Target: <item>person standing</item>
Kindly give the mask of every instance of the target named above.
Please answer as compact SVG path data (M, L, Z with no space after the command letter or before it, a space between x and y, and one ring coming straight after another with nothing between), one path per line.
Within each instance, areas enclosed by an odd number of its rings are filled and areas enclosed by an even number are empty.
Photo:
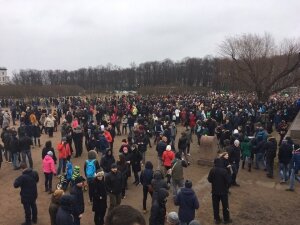
M237 173L238 175L240 161L241 155L240 142L239 140L235 140L233 146L232 146L228 149L228 153L229 157L228 159L230 164L232 167L232 176L231 180L232 184L230 185L239 187L240 186L236 181Z
M167 179L167 183L170 184L171 179L171 175L172 161L173 161L175 157L175 153L172 151L171 150L171 145L167 145L166 150L163 152L162 157L163 164L165 168L165 170L167 173L166 175Z
M97 160L97 152L94 150L92 150L88 152L88 158L85 162L84 166L84 170L85 176L87 179L89 194L89 202L92 203L93 193L93 181L96 175L96 170L97 172L100 168L99 162Z
M166 206L167 198L169 194L167 190L163 188L160 188L158 192L158 196L155 200L154 198L151 209L151 214L149 220L149 225L163 225L165 224L166 210Z
M65 137L62 137L62 139L61 143L58 144L57 149L59 153L59 163L57 171L57 175L61 175L60 174L62 168L63 173L65 173L67 159L70 158L71 154L70 147L68 143L67 142Z
M48 117L47 116L44 122L44 125L46 129L49 136L49 138L53 137L54 128L55 122L55 118L51 115L53 114L49 114Z
M39 180L39 178L38 173L30 168L27 168L26 164L23 161L20 165L20 166L23 171L21 175L14 181L14 188L21 188L21 193L20 191L21 198L21 202L23 205L25 213L25 222L21 224L24 225L31 225L31 222L35 224L37 223L37 211L36 200L38 196L37 189L37 184Z
M269 137L267 143L266 141L265 147L264 145L265 150L266 166L267 172L266 176L269 178L273 178L274 160L275 156L276 158L277 144L276 139L273 137Z
M107 206L107 193L106 191L104 177L105 179L104 172L105 171L101 171L97 173L96 176L93 181L93 206L92 210L94 211L94 219L95 225L103 225L104 223L104 217L106 212Z
M110 211L115 207L121 204L121 195L123 183L123 178L121 173L117 168L117 164L115 163L114 162L111 166L111 171L106 177L105 182L108 194L110 200L110 204L109 211Z
M23 162L26 163L26 158L28 158L29 166L31 168L33 168L33 162L31 154L31 147L33 144L32 140L25 132L25 134L24 136L20 136L19 140L21 153L22 159Z
M177 195L174 200L175 205L179 206L179 212L178 212L180 223L182 225L188 225L195 217L195 210L199 208L199 202L195 193L192 188L192 183L190 180L186 180L185 183L185 187L180 189L179 193Z
M83 187L85 179L81 176L80 176L76 178L73 186L70 192L71 196L73 197L72 214L74 218L74 224L72 225L80 225L80 220L82 217L83 212L84 214L84 204Z
M279 148L278 157L279 164L280 170L280 175L281 179L280 184L285 183L288 181L289 175L289 166L292 158L293 146L293 145L290 138L287 138L283 140L282 143Z
M52 179L54 174L54 176L56 175L56 171L53 158L53 154L50 150L44 158L43 161L43 170L45 177L45 192L49 192L49 194L51 194L53 193L52 188Z
M177 194L179 188L182 188L184 185L184 179L183 172L183 168L188 166L186 162L187 161L182 160L181 157L181 153L177 152L176 151L175 158L172 162L171 180L172 184L173 192L173 198L175 198Z
M73 197L70 195L63 195L60 200L60 206L58 209L56 216L56 225L73 225L74 221L74 217L72 215Z
M146 205L148 193L149 192L152 198L153 191L152 187L151 182L153 178L153 165L151 161L147 161L145 164L145 169L141 172L140 177L140 181L143 186L143 212L144 214L147 213Z
M221 223L221 219L219 215L219 204L220 200L222 202L223 212L223 216L224 224L227 224L233 222L230 218L229 208L228 197L228 192L231 182L231 177L230 175L224 166L224 162L221 158L217 158L214 162L214 166L210 171L207 179L211 183L212 189L212 199L214 218L215 224L219 224Z
M141 171L142 160L143 160L142 154L139 149L135 146L132 150L131 156L130 158L132 170L134 174L134 180L133 185L134 183L137 187L138 186L140 182L139 175L138 173Z
M20 169L19 162L20 146L19 139L17 137L17 132L14 130L12 130L11 137L9 145L9 150L11 151L12 159L14 161L12 161L14 169L15 170L16 170Z
M60 200L63 195L64 195L64 191L60 189L57 190L56 189L51 198L51 202L49 206L49 212L51 225L57 225L56 220L57 211L58 211L60 204Z
M291 168L290 181L289 188L285 190L288 191L294 191L294 187L295 181L296 179L299 183L300 181L300 175L299 177L298 173L300 169L300 145L296 144L294 146L294 149L291 161Z

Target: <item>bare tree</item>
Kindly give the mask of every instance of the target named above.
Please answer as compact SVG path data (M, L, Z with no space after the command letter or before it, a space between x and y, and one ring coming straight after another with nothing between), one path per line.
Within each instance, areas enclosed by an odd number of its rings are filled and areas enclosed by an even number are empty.
M237 80L247 86L249 90L256 92L257 96L260 100L265 100L272 94L291 86L300 80L299 67L300 69L300 43L294 40L285 40L279 45L276 44L273 38L270 34L266 34L263 36L252 34L245 34L240 36L227 38L220 46L220 51L223 56L227 58L229 57L235 68L231 74L231 77Z

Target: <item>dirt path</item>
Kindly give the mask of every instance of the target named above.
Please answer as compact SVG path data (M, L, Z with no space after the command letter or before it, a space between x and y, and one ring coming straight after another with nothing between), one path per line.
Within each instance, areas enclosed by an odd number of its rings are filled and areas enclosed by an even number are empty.
M278 177L271 180L265 177L265 172L261 171L254 171L250 173L245 170L240 170L237 181L242 185L238 188L232 188L229 200L230 210L234 225L258 225L262 224L267 225L275 224L286 225L293 225L298 224L300 212L300 198L299 194L300 190L300 185L298 184L294 193L283 191L288 185L280 185ZM19 189L14 189L12 184L15 178L21 174L21 171L14 171L11 164L3 163L0 172L0 185L1 189L0 196L0 206L1 212L0 221L0 225L12 225L21 224L24 220L24 215L23 208L20 202ZM210 168L196 164L198 153L198 145L192 142L191 151L191 165L185 171L185 177L193 181L193 187L197 195L200 202L200 207L195 216L204 224L213 224L212 210L210 190L210 185L207 181L207 175ZM35 147L32 151L34 165L34 169L38 171L40 176L40 181L38 185L38 190L39 196L37 201L38 209L38 224L42 225L46 225L50 224L48 209L50 201L50 195L44 192L44 175L42 174L41 157L41 148ZM129 189L126 194L126 199L122 200L122 204L128 204L142 211L142 186L136 186L132 184L133 178L128 179ZM91 208L87 201L87 193L85 193L85 211L81 224L86 225L93 225L93 214ZM157 164L155 146L147 149L146 160L151 160L156 168ZM81 158L72 159L74 165L78 165L82 167L87 156L85 149ZM120 147L121 141L126 136L116 136L114 152ZM179 210L174 205L170 196L167 205L168 211ZM60 134L56 132L51 140L54 147L58 143ZM42 135L42 146L49 137ZM147 208L150 209L150 199L148 199ZM148 222L149 212L144 216ZM53 184L58 183L55 177ZM179 133L183 128L179 127Z

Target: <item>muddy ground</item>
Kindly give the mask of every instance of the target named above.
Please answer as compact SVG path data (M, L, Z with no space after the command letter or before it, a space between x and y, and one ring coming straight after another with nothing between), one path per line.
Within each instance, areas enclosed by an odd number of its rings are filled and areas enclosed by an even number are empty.
M237 179L241 186L232 188L229 198L230 213L233 220L233 225L272 225L276 224L285 225L294 225L299 224L300 214L300 185L297 184L295 192L286 192L285 189L289 186L279 184L279 178L276 171L274 180L266 178L264 171L259 171L255 170L250 173L246 170L240 170ZM3 162L0 171L0 210L1 214L0 219L0 225L16 225L24 222L24 213L23 208L20 202L19 189L14 189L13 184L15 178L21 174L21 171L14 171L11 164ZM197 194L200 204L200 208L196 213L196 219L200 220L201 224L208 225L213 223L212 203L211 202L210 185L207 181L207 177L210 167L204 166L199 166L196 162L199 156L199 145L194 141L191 148L191 164L184 172L185 178L193 181L193 188ZM34 165L34 169L38 171L40 176L40 181L38 184L38 197L37 201L38 211L38 225L46 225L50 224L50 220L48 212L48 208L50 201L50 195L44 192L44 176L42 172L41 157L41 148L35 146L32 150ZM142 186L136 186L132 184L134 177L128 179L129 188L126 194L126 199L122 200L122 204L128 204L142 211ZM93 225L93 219L92 206L88 204L88 193L85 191L85 212L83 216L81 225ZM153 147L148 149L146 156L146 160L151 160L156 167L157 162L156 157L155 144ZM73 164L83 167L85 159L87 158L87 152L85 149L83 155L79 158L73 159ZM116 153L122 140L126 136L117 136L115 140L115 145L114 149ZM169 196L167 207L168 211L178 210ZM56 132L52 140L54 147L60 140L60 133ZM44 133L41 138L42 146L48 138ZM151 204L148 198L147 207L150 211ZM144 216L148 223L149 212ZM56 185L57 181L55 177L52 184ZM183 128L179 126L179 134Z

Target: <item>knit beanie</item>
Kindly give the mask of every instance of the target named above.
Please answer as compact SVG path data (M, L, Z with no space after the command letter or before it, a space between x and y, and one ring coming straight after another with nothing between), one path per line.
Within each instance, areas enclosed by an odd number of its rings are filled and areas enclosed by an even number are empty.
M177 213L173 211L173 212L168 213L167 216L167 221L171 224L178 225L180 221L179 220L178 214Z
M185 188L192 188L192 181L188 180L186 180L185 183Z
M73 175L72 176L72 180L75 181L77 177L81 176L80 175L80 167L79 166L75 166L74 169Z

